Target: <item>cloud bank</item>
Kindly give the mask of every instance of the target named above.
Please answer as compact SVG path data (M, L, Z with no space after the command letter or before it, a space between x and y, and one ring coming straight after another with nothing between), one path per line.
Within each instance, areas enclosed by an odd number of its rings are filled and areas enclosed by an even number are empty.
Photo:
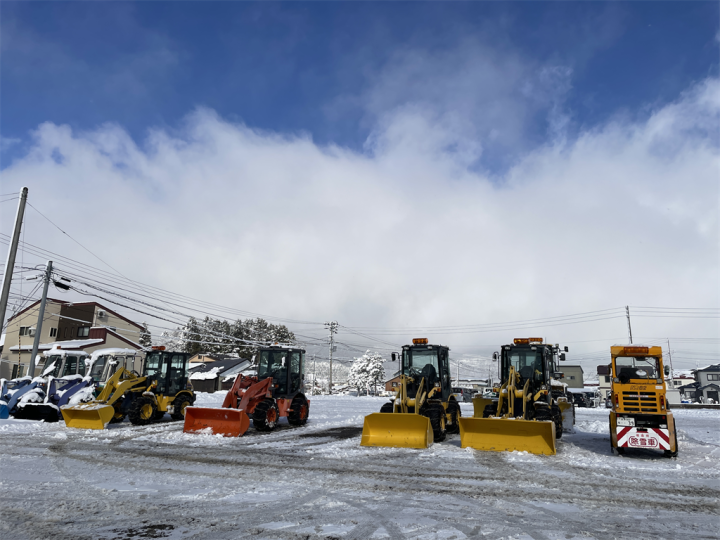
M520 320L626 305L715 307L720 304L718 236L720 81L712 77L693 86L672 103L652 112L642 122L615 118L569 142L562 137L525 154L501 177L488 178L470 166L479 150L471 136L459 141L446 112L419 105L399 106L379 120L367 154L336 146L318 146L309 137L263 132L222 118L204 107L190 113L180 128L150 129L147 139L138 145L120 125L104 125L91 132L74 132L70 127L48 123L38 126L27 153L2 171L4 193L30 187L30 202L104 259L131 278L194 297L255 312L312 321L337 320L348 326L437 326ZM28 213L26 241L96 265L85 253L50 227L38 214ZM647 319L637 323L640 336L717 335L717 321ZM621 320L545 331L554 342L625 336L625 323ZM484 350L514 337L510 332L443 338L459 350ZM9 232L14 213L3 205L2 229ZM413 335L393 339L404 343Z

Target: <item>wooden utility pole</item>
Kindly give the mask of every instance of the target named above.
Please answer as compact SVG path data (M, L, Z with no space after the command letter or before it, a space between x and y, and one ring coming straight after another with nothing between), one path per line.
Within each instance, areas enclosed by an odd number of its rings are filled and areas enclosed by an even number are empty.
M28 187L23 187L21 192L17 210L15 224L6 262L1 294L0 292L0 334L5 328L5 317L16 256L20 233L22 225L28 192Z

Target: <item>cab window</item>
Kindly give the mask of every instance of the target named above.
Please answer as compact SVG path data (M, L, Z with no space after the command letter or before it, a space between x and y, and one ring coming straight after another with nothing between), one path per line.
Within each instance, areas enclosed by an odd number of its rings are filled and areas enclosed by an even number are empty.
M655 379L660 377L659 363L659 359L655 357L628 357L620 356L615 358L615 371L616 375L623 383L633 379Z

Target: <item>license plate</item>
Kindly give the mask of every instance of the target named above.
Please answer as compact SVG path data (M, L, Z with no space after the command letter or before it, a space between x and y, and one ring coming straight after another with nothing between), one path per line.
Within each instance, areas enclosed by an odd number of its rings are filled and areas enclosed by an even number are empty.
M617 417L617 425L620 426L633 427L635 426L635 422L634 418L630 417Z

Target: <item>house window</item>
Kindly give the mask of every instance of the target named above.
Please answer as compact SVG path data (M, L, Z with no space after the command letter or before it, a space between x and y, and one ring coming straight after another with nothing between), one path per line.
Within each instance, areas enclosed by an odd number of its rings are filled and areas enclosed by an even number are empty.
M49 333L49 337L51 337L52 338L57 336L57 328L50 328Z
M90 327L79 327L78 330L78 337L88 337L89 335L89 333Z
M29 333L30 327L20 327L19 335L21 336L25 336L29 335Z
M720 381L720 374L708 374L708 380L711 381Z
M68 333L69 329L67 326L64 331L64 338L67 338L68 337Z
M392 385L392 387L397 387L398 382L397 384L397 382L393 382Z
M574 380L575 378L575 376L568 376L567 378L571 380Z
M610 381L610 376L605 376L604 378L604 382L607 383L611 382Z

